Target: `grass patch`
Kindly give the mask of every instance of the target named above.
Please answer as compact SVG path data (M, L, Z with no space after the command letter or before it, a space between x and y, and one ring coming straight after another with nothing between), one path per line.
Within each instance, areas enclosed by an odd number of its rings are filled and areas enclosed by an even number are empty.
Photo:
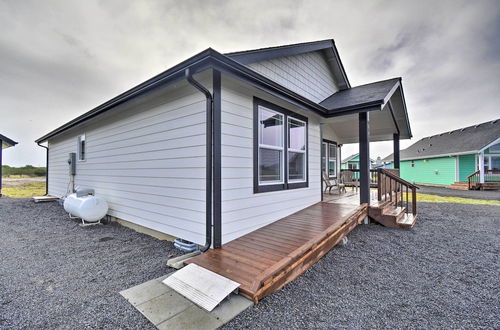
M486 200L466 198L461 197L441 196L426 194L417 193L417 201L420 202L443 203L451 203L466 204L487 205L491 205L500 206L500 201L496 200Z
M2 188L2 194L9 197L14 198L28 198L32 197L36 195L41 195L45 194L45 182L36 182L34 183L28 183L18 186L6 187Z

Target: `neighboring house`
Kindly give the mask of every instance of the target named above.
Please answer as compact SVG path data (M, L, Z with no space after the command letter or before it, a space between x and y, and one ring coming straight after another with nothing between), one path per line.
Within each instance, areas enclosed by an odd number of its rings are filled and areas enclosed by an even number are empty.
M478 171L479 184L490 181L500 181L500 120L495 120L423 138L406 149L401 151L400 174L403 179L412 182L425 184L465 186L468 176ZM382 161L392 161L392 155L387 157Z
M0 198L2 195L2 191L1 193L2 185L2 170L3 160L2 162L3 149L4 149L15 146L18 143L11 139L1 134L0 135L0 147L1 145L0 152Z
M358 169L360 168L359 164L360 160L359 153L356 153L344 159L341 164L341 169ZM371 168L373 168L376 162L376 161L370 158L370 162Z
M224 54L209 48L39 138L36 143L48 143L48 194L62 197L69 193L68 187L73 179L75 186L95 189L96 194L108 200L110 215L150 229L201 244L212 244L214 248L321 201L323 197L322 191L321 168L337 168L336 146L345 143L359 143L362 156L368 159L370 141L395 141L412 138L401 80L397 78L351 87L333 40L313 42ZM370 203L369 182L362 178L359 202ZM76 176L69 176L67 159L69 153L77 153ZM362 170L368 178L368 166L362 165ZM327 146L333 146L327 156L325 150Z

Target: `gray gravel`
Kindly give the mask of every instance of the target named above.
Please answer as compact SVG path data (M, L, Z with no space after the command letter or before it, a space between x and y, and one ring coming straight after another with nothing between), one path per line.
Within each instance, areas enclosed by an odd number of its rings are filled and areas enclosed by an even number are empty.
M169 254L177 253L171 243L155 239L114 223L102 226L80 227L76 221L68 219L59 203L42 203L36 204L26 199L10 199L3 196L0 200L0 329L80 329L84 328L103 329L154 329L152 325L119 294L120 291L161 276L171 271L165 265Z
M412 230L390 229L374 224L359 226L349 235L349 243L343 247L337 246L303 275L287 286L241 314L223 328L227 329L240 328L265 329L344 328L364 329L409 328L437 328L500 329L499 261L500 245L500 207L472 205L419 203L420 213L416 226Z
M419 203L419 220L413 230L388 229L375 224L357 227L349 236L349 244L335 248L302 276L284 288L243 313L227 325L225 329L242 328L268 329L348 328L500 328L499 255L500 207L472 205ZM154 328L148 321L117 293L122 290L161 276L170 271L164 266L169 254L176 253L171 244L138 233L116 224L82 228L74 221L70 221L58 203L35 204L29 200L1 198L0 203L0 329L57 329L105 328L110 329L130 328L141 329Z
M452 189L443 187L426 186L420 185L417 191L418 193L431 194L441 196L445 196L460 197L476 199L491 200L500 200L500 191L498 190L463 190Z

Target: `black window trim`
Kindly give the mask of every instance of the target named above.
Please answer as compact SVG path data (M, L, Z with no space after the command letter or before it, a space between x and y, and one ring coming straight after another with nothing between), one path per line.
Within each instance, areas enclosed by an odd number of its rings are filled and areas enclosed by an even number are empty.
M308 139L308 128L309 130L308 118L277 105L259 98L255 97L253 99L253 171L254 193L259 193L277 191L303 188L307 188L309 185L308 156L309 152ZM259 185L258 169L259 140L258 129L259 131L258 118L258 107L261 106L280 113L284 115L284 137L283 160L284 164L283 183L263 185ZM291 117L306 122L306 134L305 171L305 182L288 182L288 118Z

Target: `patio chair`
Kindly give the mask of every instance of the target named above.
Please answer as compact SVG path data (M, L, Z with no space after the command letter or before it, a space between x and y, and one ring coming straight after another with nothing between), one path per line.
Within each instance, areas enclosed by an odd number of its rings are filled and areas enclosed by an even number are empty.
M325 172L323 172L322 176L325 184L325 193L328 189L330 195L332 189L335 188L339 191L339 194L341 194L343 190L345 193L345 186L337 180L333 179L333 180L329 178L328 174Z
M352 187L353 191L355 189L357 193L357 191L359 186L359 182L355 177L355 173L352 171L346 170L348 171L342 171L341 174L341 179L342 185L343 183L345 187L347 186Z

